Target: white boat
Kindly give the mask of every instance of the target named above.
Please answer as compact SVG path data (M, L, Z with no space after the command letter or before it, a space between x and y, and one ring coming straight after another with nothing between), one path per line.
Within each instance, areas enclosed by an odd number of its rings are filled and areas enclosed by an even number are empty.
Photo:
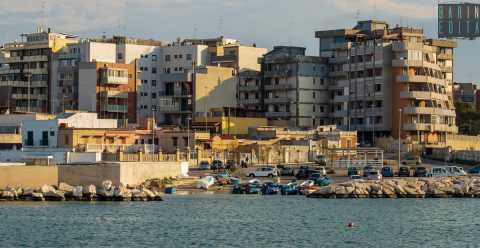
M301 189L302 188L308 188L314 186L315 182L312 180L307 180L303 182L300 184Z
M196 188L199 189L207 189L215 183L215 178L211 176L207 176L200 179L196 182Z

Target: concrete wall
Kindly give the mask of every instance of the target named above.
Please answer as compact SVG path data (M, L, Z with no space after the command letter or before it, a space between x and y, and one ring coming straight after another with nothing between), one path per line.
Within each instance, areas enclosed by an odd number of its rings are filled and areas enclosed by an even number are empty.
M96 165L49 166L0 166L0 188L4 188L8 186L30 187L35 188L44 185L58 185L58 183L63 182L73 185L87 185L92 184L98 186L105 180L111 180L114 185L122 184L137 185L149 179L172 177L178 177L182 175L181 162L158 162L154 163L144 162L123 162L121 163L116 163Z
M95 112L97 104L96 101L96 92L97 78L96 63L81 62L79 65L79 83L80 81L78 92L78 96L79 100L78 105L79 110L84 111L90 111Z
M31 187L40 187L45 184L54 185L58 184L58 166L0 166L0 188L4 188L8 186Z

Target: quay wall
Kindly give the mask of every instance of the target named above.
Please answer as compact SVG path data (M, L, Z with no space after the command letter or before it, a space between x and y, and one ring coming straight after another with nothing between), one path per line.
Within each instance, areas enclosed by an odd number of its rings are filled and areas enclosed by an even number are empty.
M36 188L46 184L51 185L58 185L59 181L58 170L58 166L19 166L14 165L10 166L0 166L0 188L4 188L8 186L23 187L23 188L28 187Z
M9 186L27 187L36 188L45 185L58 185L61 181L71 185L87 185L92 184L100 187L103 180L111 180L114 185L118 185L121 183L125 185L137 185L149 179L172 177L178 177L182 175L182 169L181 162L122 162L115 163L88 165L36 166L0 166L0 189Z

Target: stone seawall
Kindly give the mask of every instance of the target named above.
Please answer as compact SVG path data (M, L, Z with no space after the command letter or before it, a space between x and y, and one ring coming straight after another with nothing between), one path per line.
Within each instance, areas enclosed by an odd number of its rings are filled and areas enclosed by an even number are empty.
M464 176L464 177L419 178L391 179L386 179L379 181L371 181L365 180L351 181L332 185L320 188L314 192L307 195L307 197L314 198L436 198L459 197L465 197L469 198L476 197L480 197L480 178Z

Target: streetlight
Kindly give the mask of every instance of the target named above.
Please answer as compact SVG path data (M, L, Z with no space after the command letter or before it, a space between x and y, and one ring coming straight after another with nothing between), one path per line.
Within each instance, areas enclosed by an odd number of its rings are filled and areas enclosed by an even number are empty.
M151 153L154 154L155 152L155 125L156 127L155 120L155 116L156 106L152 106L152 136L152 149Z
M399 114L399 118L398 133L398 166L400 166L401 160L401 133L402 117L402 108L399 108L398 110Z

